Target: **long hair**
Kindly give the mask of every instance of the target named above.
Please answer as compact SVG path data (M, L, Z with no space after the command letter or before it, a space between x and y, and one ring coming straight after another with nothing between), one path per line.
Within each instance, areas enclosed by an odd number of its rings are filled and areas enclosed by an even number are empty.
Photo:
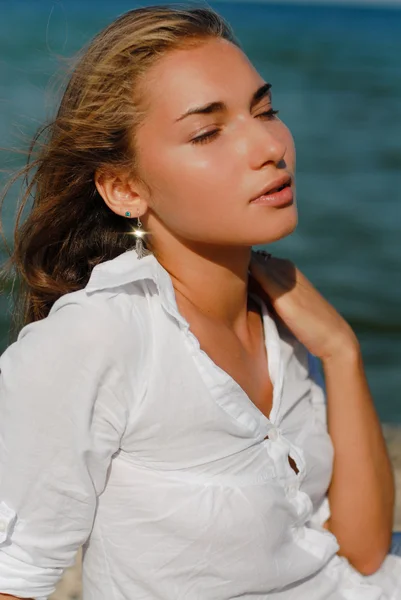
M209 38L224 38L239 46L230 25L209 7L169 4L144 7L126 12L99 33L75 56L55 119L40 128L31 142L26 165L11 178L1 196L0 208L10 188L19 178L23 178L22 195L16 217L14 233L14 247L0 273L2 281L14 281L11 335L15 336L24 325L47 316L53 304L61 295L85 287L94 265L113 258L134 246L127 219L114 213L106 204L96 189L94 178L97 171L123 168L135 176L137 164L135 145L135 130L146 116L146 100L140 95L141 83L148 69L169 51L198 44ZM32 203L27 219L21 223L21 216L30 199Z

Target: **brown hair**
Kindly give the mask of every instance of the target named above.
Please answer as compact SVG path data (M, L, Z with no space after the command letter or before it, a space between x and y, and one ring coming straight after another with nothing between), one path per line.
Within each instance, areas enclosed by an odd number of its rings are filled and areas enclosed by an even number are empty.
M133 247L134 241L125 218L114 213L106 204L97 191L94 181L95 171L113 168L126 169L135 174L135 129L146 114L141 108L140 83L148 68L169 51L200 42L211 37L224 38L239 46L230 26L209 7L167 4L134 9L123 14L97 35L76 57L55 118L37 132L29 148L27 163L8 183L2 195L0 207L8 191L19 177L24 177L24 191L17 213L14 234L14 249L0 274L6 281L12 270L17 281L11 330L15 336L23 325L47 316L53 304L61 295L85 287L94 265L113 258ZM26 221L20 224L22 212L31 198L33 203Z

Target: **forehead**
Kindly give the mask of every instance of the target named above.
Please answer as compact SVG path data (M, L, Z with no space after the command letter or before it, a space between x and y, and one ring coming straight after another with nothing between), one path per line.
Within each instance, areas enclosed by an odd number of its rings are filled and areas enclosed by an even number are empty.
M256 83L261 79L254 67L242 50L227 40L223 39L212 39L200 42L198 46L170 51L147 71L143 88L149 112L174 120L192 104L200 104L227 98L228 94L244 92L249 96L249 89L253 89Z

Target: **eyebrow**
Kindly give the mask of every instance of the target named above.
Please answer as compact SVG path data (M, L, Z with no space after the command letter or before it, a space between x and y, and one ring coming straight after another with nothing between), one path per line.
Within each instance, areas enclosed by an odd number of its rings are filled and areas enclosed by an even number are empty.
M227 110L227 106L224 102L220 101L216 101L202 106L196 106L188 110L175 120L177 122L182 121L185 117L196 114L211 114L217 112L222 112ZM253 95L250 102L250 111L261 99L266 97L271 98L271 84L266 82L260 87L256 91Z

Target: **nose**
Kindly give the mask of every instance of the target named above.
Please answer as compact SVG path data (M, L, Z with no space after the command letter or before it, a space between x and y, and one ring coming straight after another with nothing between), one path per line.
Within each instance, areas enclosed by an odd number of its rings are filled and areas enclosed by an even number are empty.
M263 120L253 117L251 122L248 126L248 133L250 163L253 168L257 169L266 164L271 163L278 165L283 162L287 150L287 146L283 137L280 133L280 122L276 121L269 121Z

